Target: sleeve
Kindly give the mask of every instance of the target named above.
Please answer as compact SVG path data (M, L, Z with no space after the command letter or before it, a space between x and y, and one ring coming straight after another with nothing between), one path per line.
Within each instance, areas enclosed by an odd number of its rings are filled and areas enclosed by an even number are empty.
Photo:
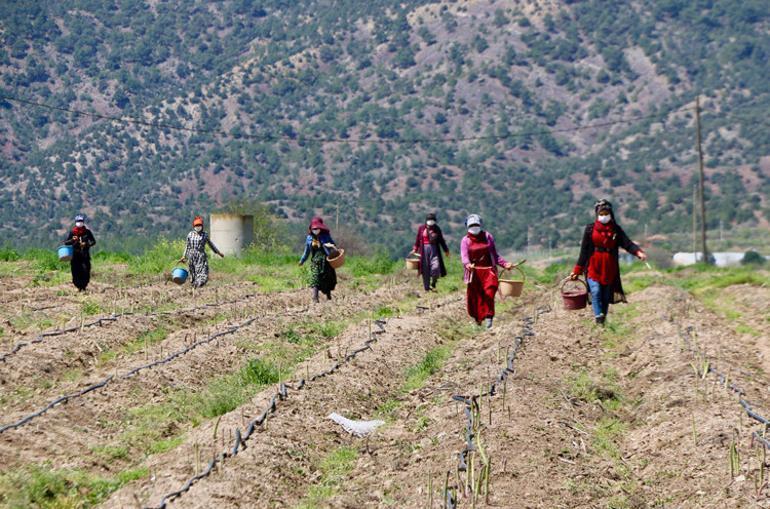
M422 226L419 226L417 232L415 242L413 246L413 251L415 252L419 252L420 243L420 239L422 231Z
M92 231L88 229L86 237L86 242L89 248L92 247L96 244L96 241Z
M221 255L221 253L213 243L208 235L207 234L206 241L207 243L211 248L213 252L219 255Z
M304 252L300 259L299 263L303 265L309 256L310 252L310 244L309 237L307 237L305 243L305 247Z
M445 240L443 233L443 231L439 230L439 244L441 248L445 253L449 253L449 249Z
M591 241L592 225L589 225L585 228L581 244L580 253L576 264L573 270L573 274L582 274L587 265L591 249Z
M623 229L618 226L618 237L619 245L628 252L636 256L642 249L630 239L627 235Z
M72 232L73 231L69 231L68 235L65 241L64 240L64 245L73 245L74 243L74 236Z
M460 251L461 261L464 266L470 263L468 249L468 237L464 236L461 242Z
M189 256L191 249L190 233L189 232L186 238L186 245L185 250L183 254L183 258L188 259L189 259Z
M498 266L505 266L508 262L498 253L493 235L487 231L488 242L492 251L492 256L494 264Z

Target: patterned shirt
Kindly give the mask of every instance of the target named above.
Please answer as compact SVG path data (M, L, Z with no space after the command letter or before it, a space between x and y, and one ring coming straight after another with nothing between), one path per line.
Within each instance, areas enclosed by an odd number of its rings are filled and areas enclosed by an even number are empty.
M184 254L184 258L188 258L193 254L205 254L205 247L207 243L215 254L222 254L211 241L207 232L203 231L199 233L193 230L188 233L186 244L186 248Z

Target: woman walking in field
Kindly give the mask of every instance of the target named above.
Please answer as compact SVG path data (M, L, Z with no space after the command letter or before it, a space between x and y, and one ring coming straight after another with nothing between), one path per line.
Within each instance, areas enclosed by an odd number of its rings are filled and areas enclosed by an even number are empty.
M624 294L621 282L618 259L620 247L642 260L646 260L647 256L637 244L633 243L615 220L612 204L608 200L602 199L596 203L594 209L597 219L585 227L579 257L571 275L571 279L577 279L581 274L585 274L591 294L593 312L597 324L604 324L608 313L609 305L627 301Z
M467 285L466 297L468 314L476 321L477 325L482 325L482 320L487 329L492 327L495 310L495 297L498 287L498 266L509 269L514 266L498 254L493 235L483 230L481 217L476 214L471 214L466 218L467 235L461 240L461 260L465 268L464 280Z
M207 283L209 275L209 270L208 257L205 250L207 244L211 248L213 252L223 258L224 256L211 241L208 233L204 231L204 222L202 216L196 216L193 221L193 230L188 233L186 241L186 246L184 254L179 262L188 263L191 283L194 288L199 288L203 286Z
M447 272L442 255L442 249L448 259L450 253L440 228L436 223L436 213L431 213L426 216L425 224L419 226L412 253L420 255L420 263L418 272L422 277L424 288L426 292L435 290L438 278L446 276Z
M299 262L300 267L310 258L310 286L312 290L312 298L315 303L319 303L319 292L325 295L331 301L331 292L335 289L337 282L336 271L328 262L327 257L336 252L336 246L328 228L320 217L314 217L309 226L303 254Z
M90 252L90 248L96 244L95 238L91 230L85 226L85 216L79 213L75 218L75 224L64 243L66 245L73 246L73 255L71 261L71 267L72 281L74 285L80 292L85 291L90 281L91 265Z

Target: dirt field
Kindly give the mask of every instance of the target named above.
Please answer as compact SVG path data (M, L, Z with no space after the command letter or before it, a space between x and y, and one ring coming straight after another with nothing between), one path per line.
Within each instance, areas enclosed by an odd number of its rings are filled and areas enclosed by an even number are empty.
M86 297L73 294L65 285L30 289L24 276L2 278L4 334L0 339L1 426L20 423L0 432L0 507L147 507L234 508L489 507L518 508L769 507L762 424L748 416L741 399L759 415L770 417L770 323L767 272L757 278L686 286L687 273L655 278L647 274L630 274L630 304L613 306L606 328L594 326L587 311L565 312L557 293L547 284L529 287L523 298L501 302L494 329L485 331L469 324L460 291L417 297L418 282L404 273L382 277L378 285L357 288L344 278L334 302L310 307L306 290L259 292L254 285L231 278L218 279L192 299L189 290L158 283L146 286L98 286ZM354 437L327 418L332 411L351 419L382 419L386 423L366 439ZM275 406L243 442L236 441L273 401ZM23 423L24 419L63 395L72 398ZM164 498L198 475L202 476L178 497ZM69 327L72 331L40 337L40 333ZM489 386L507 372L491 396Z

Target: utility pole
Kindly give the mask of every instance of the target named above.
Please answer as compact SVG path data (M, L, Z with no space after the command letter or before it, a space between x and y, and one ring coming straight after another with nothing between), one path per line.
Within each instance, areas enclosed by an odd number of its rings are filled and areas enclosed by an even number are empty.
M697 263L697 214L696 210L697 196L697 185L693 185L692 212L692 247L693 257L694 263Z
M704 182L705 178L702 145L700 110L700 105L699 96L696 96L696 104L695 109L696 117L697 139L697 145L699 160L699 190L700 206L701 228L701 240L704 263L709 263L706 240L706 225L705 202L705 186Z

